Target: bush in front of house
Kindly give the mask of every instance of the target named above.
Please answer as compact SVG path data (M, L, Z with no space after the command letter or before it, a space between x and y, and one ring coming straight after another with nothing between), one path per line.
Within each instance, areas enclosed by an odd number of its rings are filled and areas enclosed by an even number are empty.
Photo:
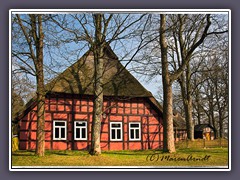
M12 152L19 150L18 143L19 145L19 141L17 136L16 136L12 138Z

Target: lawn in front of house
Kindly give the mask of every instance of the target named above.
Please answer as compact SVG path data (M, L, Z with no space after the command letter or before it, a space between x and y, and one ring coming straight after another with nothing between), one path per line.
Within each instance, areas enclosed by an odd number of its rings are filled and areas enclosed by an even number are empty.
M167 153L164 153L160 150L155 151L153 150L131 151L123 150L125 151L103 151L100 156L93 156L89 155L87 151L75 151L71 150L67 151L46 151L46 155L43 157L39 157L35 156L33 151L17 151L12 153L12 166L181 166L201 166L228 166L228 148L205 148L207 149L199 148L184 148L182 149L178 149L176 153L171 154Z

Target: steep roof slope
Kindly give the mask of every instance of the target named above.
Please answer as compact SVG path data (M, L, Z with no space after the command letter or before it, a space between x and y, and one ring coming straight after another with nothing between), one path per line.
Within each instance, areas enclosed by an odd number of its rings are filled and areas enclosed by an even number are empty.
M105 50L104 63L104 72L102 77L103 79L103 94L106 96L116 96L139 97L152 97L152 94L143 87L125 68L119 61L110 48L110 47ZM94 58L92 52L88 51L86 54L75 63L54 79L46 86L48 92L60 92L78 94L93 95L94 91Z
M105 50L104 62L103 85L103 92L104 96L111 96L134 97L144 97L148 98L151 103L162 113L163 110L162 107L158 102L153 96L151 92L147 91L139 82L120 62L115 54L109 46ZM47 93L68 93L72 94L93 95L94 91L94 85L93 87L94 79L94 60L93 53L89 50L75 63L64 71L51 81L47 84L45 86ZM25 106L24 111L20 112L18 118L22 117L32 107L36 105L36 97L33 97Z
M179 112L175 111L174 110L173 122L175 129L182 130L186 130L186 122L184 118L183 118Z

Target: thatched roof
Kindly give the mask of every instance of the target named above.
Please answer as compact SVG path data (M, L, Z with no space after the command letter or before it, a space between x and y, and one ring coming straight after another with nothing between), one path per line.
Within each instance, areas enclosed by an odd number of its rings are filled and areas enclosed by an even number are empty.
M174 113L173 122L175 129L182 130L186 130L186 122L184 118L183 118L179 112L174 111L173 115Z
M129 72L119 61L115 55L110 48L105 49L104 66L104 72L102 77L103 79L103 94L106 96L114 96L137 97L152 97L152 94L143 87ZM94 60L93 53L89 51L75 63L54 79L46 86L48 92L67 93L75 94L94 95Z
M162 114L162 106L158 102L153 96L152 93L146 90L133 75L131 75L127 69L122 65L115 54L109 46L105 50L104 63L103 84L103 92L104 96L127 97L133 98L136 97L146 97ZM93 53L89 50L76 62L68 68L47 84L45 86L47 93L66 93L70 94L93 95L94 93L94 60ZM24 111L19 113L22 117L27 111L27 110L36 105L36 96L25 105Z

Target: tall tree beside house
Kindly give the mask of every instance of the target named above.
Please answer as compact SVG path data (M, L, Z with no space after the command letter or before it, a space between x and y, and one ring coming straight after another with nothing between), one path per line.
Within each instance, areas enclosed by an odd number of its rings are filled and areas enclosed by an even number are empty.
M166 21L167 23L166 15L161 14L160 17L160 43L161 51L162 73L163 91L164 95L163 110L164 114L163 117L163 121L165 126L164 137L164 151L171 152L169 153L175 152L175 149L173 133L173 125L172 102L172 83L180 77L189 63L191 59L192 54L195 50L195 49L201 45L208 34L208 30L211 24L210 17L210 15L206 15L206 23L202 32L202 33L197 36L194 42L189 48L190 49L185 49L181 52L185 52L182 55L183 60L181 64L174 72L170 73L169 67L168 52L168 46L166 38L167 34ZM178 30L179 30L180 44L183 43L181 40L183 40L181 35L183 32L183 24L180 23ZM181 18L179 14L180 19L178 20L181 21ZM176 28L178 27L173 27ZM196 32L199 33L201 32Z
M170 14L168 15L153 15L149 23L146 36L153 39L157 36L158 40L150 43L138 57L135 61L136 70L139 74L148 76L150 80L159 75L162 76L163 90L164 95L163 99L165 118L165 129L164 136L165 136L164 147L165 151L169 151L174 152L175 150L171 135L173 133L171 128L172 120L172 106L172 95L172 86L178 79L179 83L183 77L186 78L182 82L182 93L185 103L184 111L186 111L186 115L189 139L193 139L193 132L191 103L193 90L191 86L190 78L192 73L192 67L190 63L194 54L201 48L206 41L210 35L217 35L227 32L227 26L221 26L217 23L223 19L219 18L212 21L213 15L200 14L196 15L186 14L187 15ZM156 24L160 24L160 28L156 28ZM218 32L222 27L223 31Z
M134 25L138 26L142 26L142 24L136 25L145 15L139 15L135 17L130 14L122 14L95 13L91 14L72 14L68 17L64 15L56 16L51 16L52 21L60 28L69 34L73 34L73 37L69 39L71 41L80 42L87 42L94 56L94 99L93 122L91 138L91 147L89 153L92 155L96 155L101 154L100 141L100 136L102 116L103 98L103 89L102 76L104 72L103 65L104 53L104 49L108 46L114 41L120 40L131 37L137 29L129 29ZM66 23L66 19L70 20ZM118 73L121 73L122 68ZM70 23L71 19L72 23ZM139 51L140 45L138 49Z
M108 40L107 40L109 24L110 23L112 18L113 18L113 13L108 16L104 14L100 14L96 13L97 14L93 14L94 25L95 31L95 35L93 39L90 44L91 45L94 56L94 72L94 98L93 119L93 123L91 133L92 131L91 138L91 148L89 152L92 155L97 155L101 154L100 139L101 131L101 127L103 103L103 79L102 79L104 71L103 63L104 57L104 49L113 41L121 37L118 37L131 26L137 22L142 19L143 15L133 21L131 21L129 25L125 27L121 24L114 27L115 31L112 37ZM88 32L86 36L89 36Z
M161 16L160 23L160 40L161 52L162 72L163 92L163 121L164 133L163 138L164 136L163 143L163 150L172 153L176 151L175 148L174 140L173 123L173 119L172 98L172 83L170 78L170 74L168 68L168 62L167 51L168 51L166 39L166 16L162 14Z
M173 24L176 23L178 27L177 27L172 30L172 35L174 39L174 42L171 50L176 54L176 60L174 60L175 56L172 56L174 64L174 68L177 69L183 62L188 61L184 69L183 73L179 76L178 81L180 85L181 92L183 104L187 130L187 136L189 140L194 140L194 130L192 116L192 86L190 81L191 79L191 74L190 59L192 59L193 53L189 50L194 46L204 30L205 24L208 25L205 21L205 15L180 15L174 16L174 15L170 17ZM199 43L198 47L201 45Z
M44 79L43 66L43 42L44 38L43 27L43 19L42 15L38 14L38 15L33 14L27 15L20 15L16 14L13 21L14 25L13 26L13 30L14 36L17 36L15 29L20 33L17 42L18 43L13 46L12 55L15 59L16 58L25 65L25 67L21 66L20 69L36 77L37 95L37 132L36 155L40 156L44 156L45 152L45 136L44 127L45 121L44 117L45 107L44 109L45 101ZM17 46L19 48L13 48ZM22 34L23 38L20 37Z
M94 14L93 16L95 24L95 33L94 42L92 45L94 56L94 100L93 117L93 121L92 128L91 133L92 131L91 138L91 145L90 154L95 155L101 154L100 140L101 126L102 115L103 103L103 84L102 80L103 72L103 63L104 49L106 45L106 40L105 42L106 33L105 35L103 31L102 33L103 14ZM112 16L109 16L109 17L107 22L109 22ZM107 23L104 26L105 30L106 29L108 25Z

